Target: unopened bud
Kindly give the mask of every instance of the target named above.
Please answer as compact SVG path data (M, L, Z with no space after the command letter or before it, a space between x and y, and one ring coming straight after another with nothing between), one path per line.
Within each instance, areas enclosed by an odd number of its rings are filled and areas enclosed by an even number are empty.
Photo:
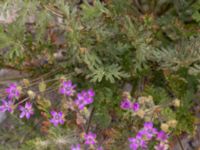
M60 79L61 81L65 81L66 79L66 77L65 76L61 76Z
M46 86L47 86L45 82L43 81L41 82L40 82L38 87L40 92L42 92L42 93L46 90Z
M86 133L82 132L81 134L80 132L80 137L83 138L84 138L84 137Z
M167 123L170 127L175 128L177 124L177 120L173 119L174 120L169 120Z
M23 79L23 84L27 87L31 86L30 85L30 81L27 79Z
M142 96L138 98L138 102L141 104L144 104L145 103L147 98L143 96Z
M122 94L123 99L124 98L131 99L131 96L129 92L124 91Z
M178 107L180 107L180 100L179 99L175 99L173 102L173 106Z
M33 99L37 96L36 95L32 90L28 90L28 92L27 93L30 98Z
M140 110L137 111L136 114L137 115L141 118L144 118L145 112L144 111L140 109Z
M168 124L164 123L161 124L161 129L166 132L170 131L169 130L169 128Z
M145 98L145 102L148 103L153 103L153 97L151 96L149 96Z
M21 93L22 90L22 87L21 86L17 86L17 91L18 89Z
M84 47L81 47L80 49L80 53L82 53L82 54L88 51L88 49Z

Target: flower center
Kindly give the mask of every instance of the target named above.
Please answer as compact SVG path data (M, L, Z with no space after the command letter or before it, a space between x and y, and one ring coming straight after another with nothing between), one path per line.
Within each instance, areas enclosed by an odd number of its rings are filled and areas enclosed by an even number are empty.
M24 111L25 113L29 113L29 109L25 108Z
M15 89L11 89L10 93L12 94L16 94L16 90Z
M88 137L88 141L89 143L93 143L93 138L92 137Z
M55 119L58 120L60 119L59 115L55 115Z

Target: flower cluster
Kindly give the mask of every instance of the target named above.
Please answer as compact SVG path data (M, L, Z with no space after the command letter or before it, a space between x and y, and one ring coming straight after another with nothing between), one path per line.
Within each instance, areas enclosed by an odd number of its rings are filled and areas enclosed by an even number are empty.
M7 94L7 98L9 99L5 100L1 100L2 104L0 107L0 111L2 112L6 112L7 111L11 113L13 113L14 112L15 104L14 105L15 99L18 99L20 95L20 89L17 85L16 83L11 83L5 91ZM19 117L21 118L26 117L28 119L30 119L30 116L34 114L33 107L32 109L32 104L30 102L26 102L25 105L25 106L20 105L19 107L18 107L21 112Z
M89 132L90 133L85 133L84 136L84 142L85 140L84 144L87 146L89 146L89 147L94 149L96 146L96 150L103 150L103 147L101 146L97 146L96 135L95 133ZM81 148L80 144L75 144L77 145L72 145L71 148L71 150L81 150Z
M5 112L7 111L11 113L13 113L14 109L14 100L19 98L20 94L19 86L18 88L16 83L11 83L8 87L8 89L7 87L5 91L7 95L6 101L5 99L1 101L2 103L1 107L0 105L0 110L1 112Z
M77 98L75 99L75 103L80 110L81 110L87 105L92 103L93 102L93 98L95 95L94 91L91 89L90 89L86 91L84 90L81 92L77 94Z
M159 143L155 146L155 150L166 150L168 149L168 145L167 143L168 139L168 135L163 131L162 130L158 132L158 130L157 129L153 127L153 123L151 122L146 122L145 124L144 122L144 127L137 133L136 137L133 137L129 138L130 145L129 146L131 150L138 150L139 148L143 149L147 149L148 147L148 143L155 137L158 142Z
M7 95L6 94L6 99L1 101L0 110L1 112L5 112L7 111L11 113L13 113L15 108L17 108L20 112L19 118L23 118L30 119L30 118L34 113L33 104L26 100L32 100L36 98L36 93L32 92L34 91L29 90L26 92L28 96L25 100L20 101L16 104L16 100L19 100L21 93L20 87L15 83L13 83L9 85L9 86L5 91ZM78 93L76 93L76 85L73 84L71 80L67 80L69 81L62 81L60 86L59 89L59 93L70 98L65 101L68 106L69 102L71 104L70 106L72 111L76 110L76 113L81 114L84 112L83 109L88 110L84 107L89 104L93 103L94 99L95 93L92 89L84 90ZM54 126L58 126L59 124L63 125L65 121L65 115L62 111L58 111L52 110L50 113L51 117L50 117L48 122L52 123ZM97 143L96 138L96 134L95 134L91 132L84 134L84 145L87 147L96 148L96 150L103 150L103 148L98 146ZM71 146L71 150L81 150L81 146L82 145L78 144L77 145L73 145ZM71 99L74 98L74 100Z
M88 90L84 90L79 93L77 93L76 98L74 101L75 105L79 108L78 109L82 110L85 106L92 103L94 99L93 98L95 95L94 91L92 90L94 89L90 89ZM67 80L69 81L64 81L62 82L60 87L59 89L59 93L60 93L66 96L74 96L76 91L75 92L76 85L73 84L71 80Z
M11 83L5 91L7 95L7 99L1 101L0 110L1 112L5 112L7 111L11 113L15 112L14 111L15 105L15 100L19 99L21 92L20 87L15 83ZM93 98L95 95L94 91L91 89L87 90L84 90L79 93L77 93L76 98L72 103L73 103L72 106L74 106L76 105L79 110L81 110L87 105L92 103L94 99ZM59 93L64 95L67 96L74 96L76 91L75 92L76 85L73 84L71 80L67 80L69 81L62 81L59 89ZM24 106L20 105L18 108L20 112L20 116L18 117L23 118L30 119L31 115L35 114L31 103L30 102L26 102ZM55 126L56 126L59 124L64 124L64 116L63 112L59 111L60 112L52 111L51 112L51 117L49 121ZM27 93L30 99L31 98L32 99L36 97L34 94L36 94L32 91L30 89Z
M18 99L20 95L20 91L19 88L18 88L16 83L11 83L7 89L6 90L7 95L9 99Z
M69 101L65 103L70 104L70 108L69 106L67 107L72 109L70 110L74 110L76 109L72 106L77 106L78 109L81 110L87 105L92 103L94 99L93 98L95 95L94 91L91 89L87 90L84 90L79 93L76 94L76 97L74 101ZM59 89L59 93L60 93L66 96L74 96L76 91L75 92L76 85L73 84L71 80L67 80L69 81L62 81L61 85ZM50 122L55 126L57 126L59 124L64 124L64 114L60 111L61 112L51 111L51 113L52 119L51 117ZM73 146L74 148L79 146Z
M132 110L136 112L139 110L140 106L138 102L136 102L132 103L129 99L125 98L127 99L122 100L120 106L122 109L127 110Z
M67 96L73 96L75 92L75 89L76 85L73 85L71 80L67 80L69 81L64 81L62 82L60 87L59 90L60 93Z

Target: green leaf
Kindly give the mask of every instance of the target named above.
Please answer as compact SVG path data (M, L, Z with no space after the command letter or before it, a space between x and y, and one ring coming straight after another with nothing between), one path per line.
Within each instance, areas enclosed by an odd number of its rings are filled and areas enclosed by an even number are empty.
M91 68L91 72L93 72L88 76L91 78L91 82L100 82L104 79L103 78L107 81L112 82L110 83L114 83L116 79L120 80L121 78L125 78L129 77L129 74L124 72L121 67L116 64L111 64L113 65L105 66L100 66L96 68Z
M94 116L94 121L98 124L101 129L105 129L105 128L109 127L109 126L111 122L111 117L108 113L107 111L103 112L97 112Z

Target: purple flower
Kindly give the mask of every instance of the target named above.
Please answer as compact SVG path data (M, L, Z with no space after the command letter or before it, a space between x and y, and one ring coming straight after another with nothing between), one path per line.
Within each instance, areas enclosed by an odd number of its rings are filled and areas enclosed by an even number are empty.
M76 144L78 145L73 145L71 146L71 150L81 150L80 145L81 144Z
M33 116L34 110L33 112L32 104L30 102L26 102L25 107L21 106L19 106L19 110L21 111L20 118L23 118L25 116L28 120L32 114Z
M89 90L85 92L86 91L83 91L80 97L83 97L85 100L87 104L89 104L93 102L93 98L95 95L94 91L92 90L94 89L89 89Z
M51 123L55 125L53 126L58 126L58 124L64 124L64 116L62 112L51 111L52 118L50 120Z
M81 111L85 106L86 104L87 106L87 104L84 99L77 99L76 98L75 103L78 107Z
M127 110L130 109L132 104L130 100L129 99L125 99L123 100L122 100L120 105L121 109Z
M92 145L96 144L96 134L95 134L91 132L87 133L89 134L85 134L84 138L85 140L85 144L88 145Z
M162 141L160 142L164 142L168 139L168 135L163 131L161 131L157 133L157 140Z
M141 148L145 149L147 146L147 145L146 141L143 140L141 135L137 135L136 138L129 138L130 145L129 146L131 150L136 150L141 147Z
M2 100L2 105L0 107L0 111L3 112L8 111L12 113L13 111L14 102L10 100L6 101L7 100Z
M155 150L168 150L168 145L163 143L160 143L155 146Z
M136 102L132 104L132 107L133 111L137 112L139 110L140 106L138 102Z
M20 93L19 89L18 89L16 84L15 83L11 83L7 89L6 90L7 95L8 93L8 98L10 99L17 98L15 99L19 98Z
M76 97L75 103L78 107L81 111L85 106L86 105L91 104L93 102L93 98L95 95L94 91L91 89L87 90L89 91L85 91L85 90L80 93L77 94L77 99Z
M143 133L148 140L151 140L153 136L157 134L157 129L153 127L153 123L151 122L147 122L144 124L144 128L140 131L142 132L143 132Z
M144 128L149 129L153 128L153 123L151 122L145 122L144 124Z
M145 139L147 132L146 130L143 129L139 130L139 131L136 136L136 137L139 136L140 136L144 139Z
M95 95L95 93L93 89L89 89L87 92L89 97L94 97Z
M64 95L69 96L73 96L75 92L75 89L76 85L73 85L71 80L67 80L69 81L63 81L59 89L59 92Z

